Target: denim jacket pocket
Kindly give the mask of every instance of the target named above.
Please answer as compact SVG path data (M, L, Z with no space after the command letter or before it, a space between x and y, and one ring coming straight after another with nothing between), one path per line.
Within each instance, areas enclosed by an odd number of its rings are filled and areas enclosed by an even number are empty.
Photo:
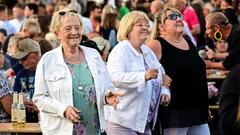
M50 95L54 98L60 101L61 101L61 96L62 96L61 94L64 87L64 74L53 74L49 75L46 75L45 78L47 85L49 89Z

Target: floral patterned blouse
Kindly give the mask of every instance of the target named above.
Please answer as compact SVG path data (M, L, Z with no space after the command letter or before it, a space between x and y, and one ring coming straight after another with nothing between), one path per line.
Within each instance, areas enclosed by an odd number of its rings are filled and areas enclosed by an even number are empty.
M150 80L152 85L152 93L150 105L149 110L147 122L150 123L151 123L152 119L153 119L154 115L157 110L158 103L160 99L161 87L161 82L159 78L155 78L157 79L152 79ZM146 71L147 71L147 70L149 67L145 61L144 59L144 63Z
M69 64L69 67L72 74L73 90L73 103L74 107L75 107L81 111L79 114L80 118L80 124L74 124L73 135L100 135L100 127L98 118L98 113L96 101L96 93L92 76L85 60L83 63L79 64Z
M0 99L1 99L5 96L12 93L13 89L12 91L12 88L6 78L3 71L1 69L0 72ZM0 123L9 122L11 121L10 117L9 117L5 111L4 112L2 104L0 101Z

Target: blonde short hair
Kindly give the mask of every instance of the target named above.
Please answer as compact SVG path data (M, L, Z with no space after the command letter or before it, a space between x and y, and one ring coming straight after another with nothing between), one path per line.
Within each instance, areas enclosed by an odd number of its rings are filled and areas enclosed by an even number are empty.
M134 11L127 13L121 20L119 26L118 32L117 35L117 39L118 41L127 40L128 38L128 36L132 29L135 23L136 23L141 20L147 20L145 21L149 22L149 18L148 17L144 12L138 11Z
M80 23L80 26L83 27L83 25L80 14L76 13L78 12L74 10L72 10L69 8L65 8L63 9L58 11L54 13L50 26L50 31L54 33L59 32L60 28L62 25L62 19L68 16L73 16L77 17ZM62 16L61 14L62 12Z

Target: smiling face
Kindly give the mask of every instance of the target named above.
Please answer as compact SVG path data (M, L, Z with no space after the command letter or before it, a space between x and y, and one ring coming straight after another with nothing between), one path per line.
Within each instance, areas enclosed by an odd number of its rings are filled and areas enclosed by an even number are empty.
M147 38L149 34L149 22L147 20L141 19L143 20L140 20L133 25L132 29L129 34L130 40L133 39L139 39L141 43L142 42L146 42L145 41Z
M80 44L82 36L82 28L78 19L76 16L66 16L62 18L61 19L61 24L62 24L60 28L58 33L57 34L63 46L74 47L78 46Z

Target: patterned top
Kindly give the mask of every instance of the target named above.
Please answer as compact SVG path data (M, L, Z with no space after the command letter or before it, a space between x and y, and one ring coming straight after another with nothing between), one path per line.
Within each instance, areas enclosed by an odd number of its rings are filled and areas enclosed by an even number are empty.
M160 99L161 89L161 83L159 78L155 78L157 79L152 79L150 80L152 85L152 92L150 105L149 110L147 122L150 123L152 120L156 111L157 111L156 109L158 105L157 103L158 103ZM146 71L149 67L146 62L144 59L144 62Z
M4 73L1 69L0 71L0 98L1 100L4 96L9 94L12 93L12 89L4 74ZM2 104L0 101L0 123L9 122L11 121L10 117L9 117L5 111L4 112Z
M81 123L79 124L75 124L74 127L73 131L73 135L95 135L100 134L100 127L98 117L99 119L98 114L96 100L96 91L95 91L93 79L90 71L87 65L86 61L80 64L70 64L69 67L72 74L73 90L73 103L74 107L75 107L81 111L79 114Z

